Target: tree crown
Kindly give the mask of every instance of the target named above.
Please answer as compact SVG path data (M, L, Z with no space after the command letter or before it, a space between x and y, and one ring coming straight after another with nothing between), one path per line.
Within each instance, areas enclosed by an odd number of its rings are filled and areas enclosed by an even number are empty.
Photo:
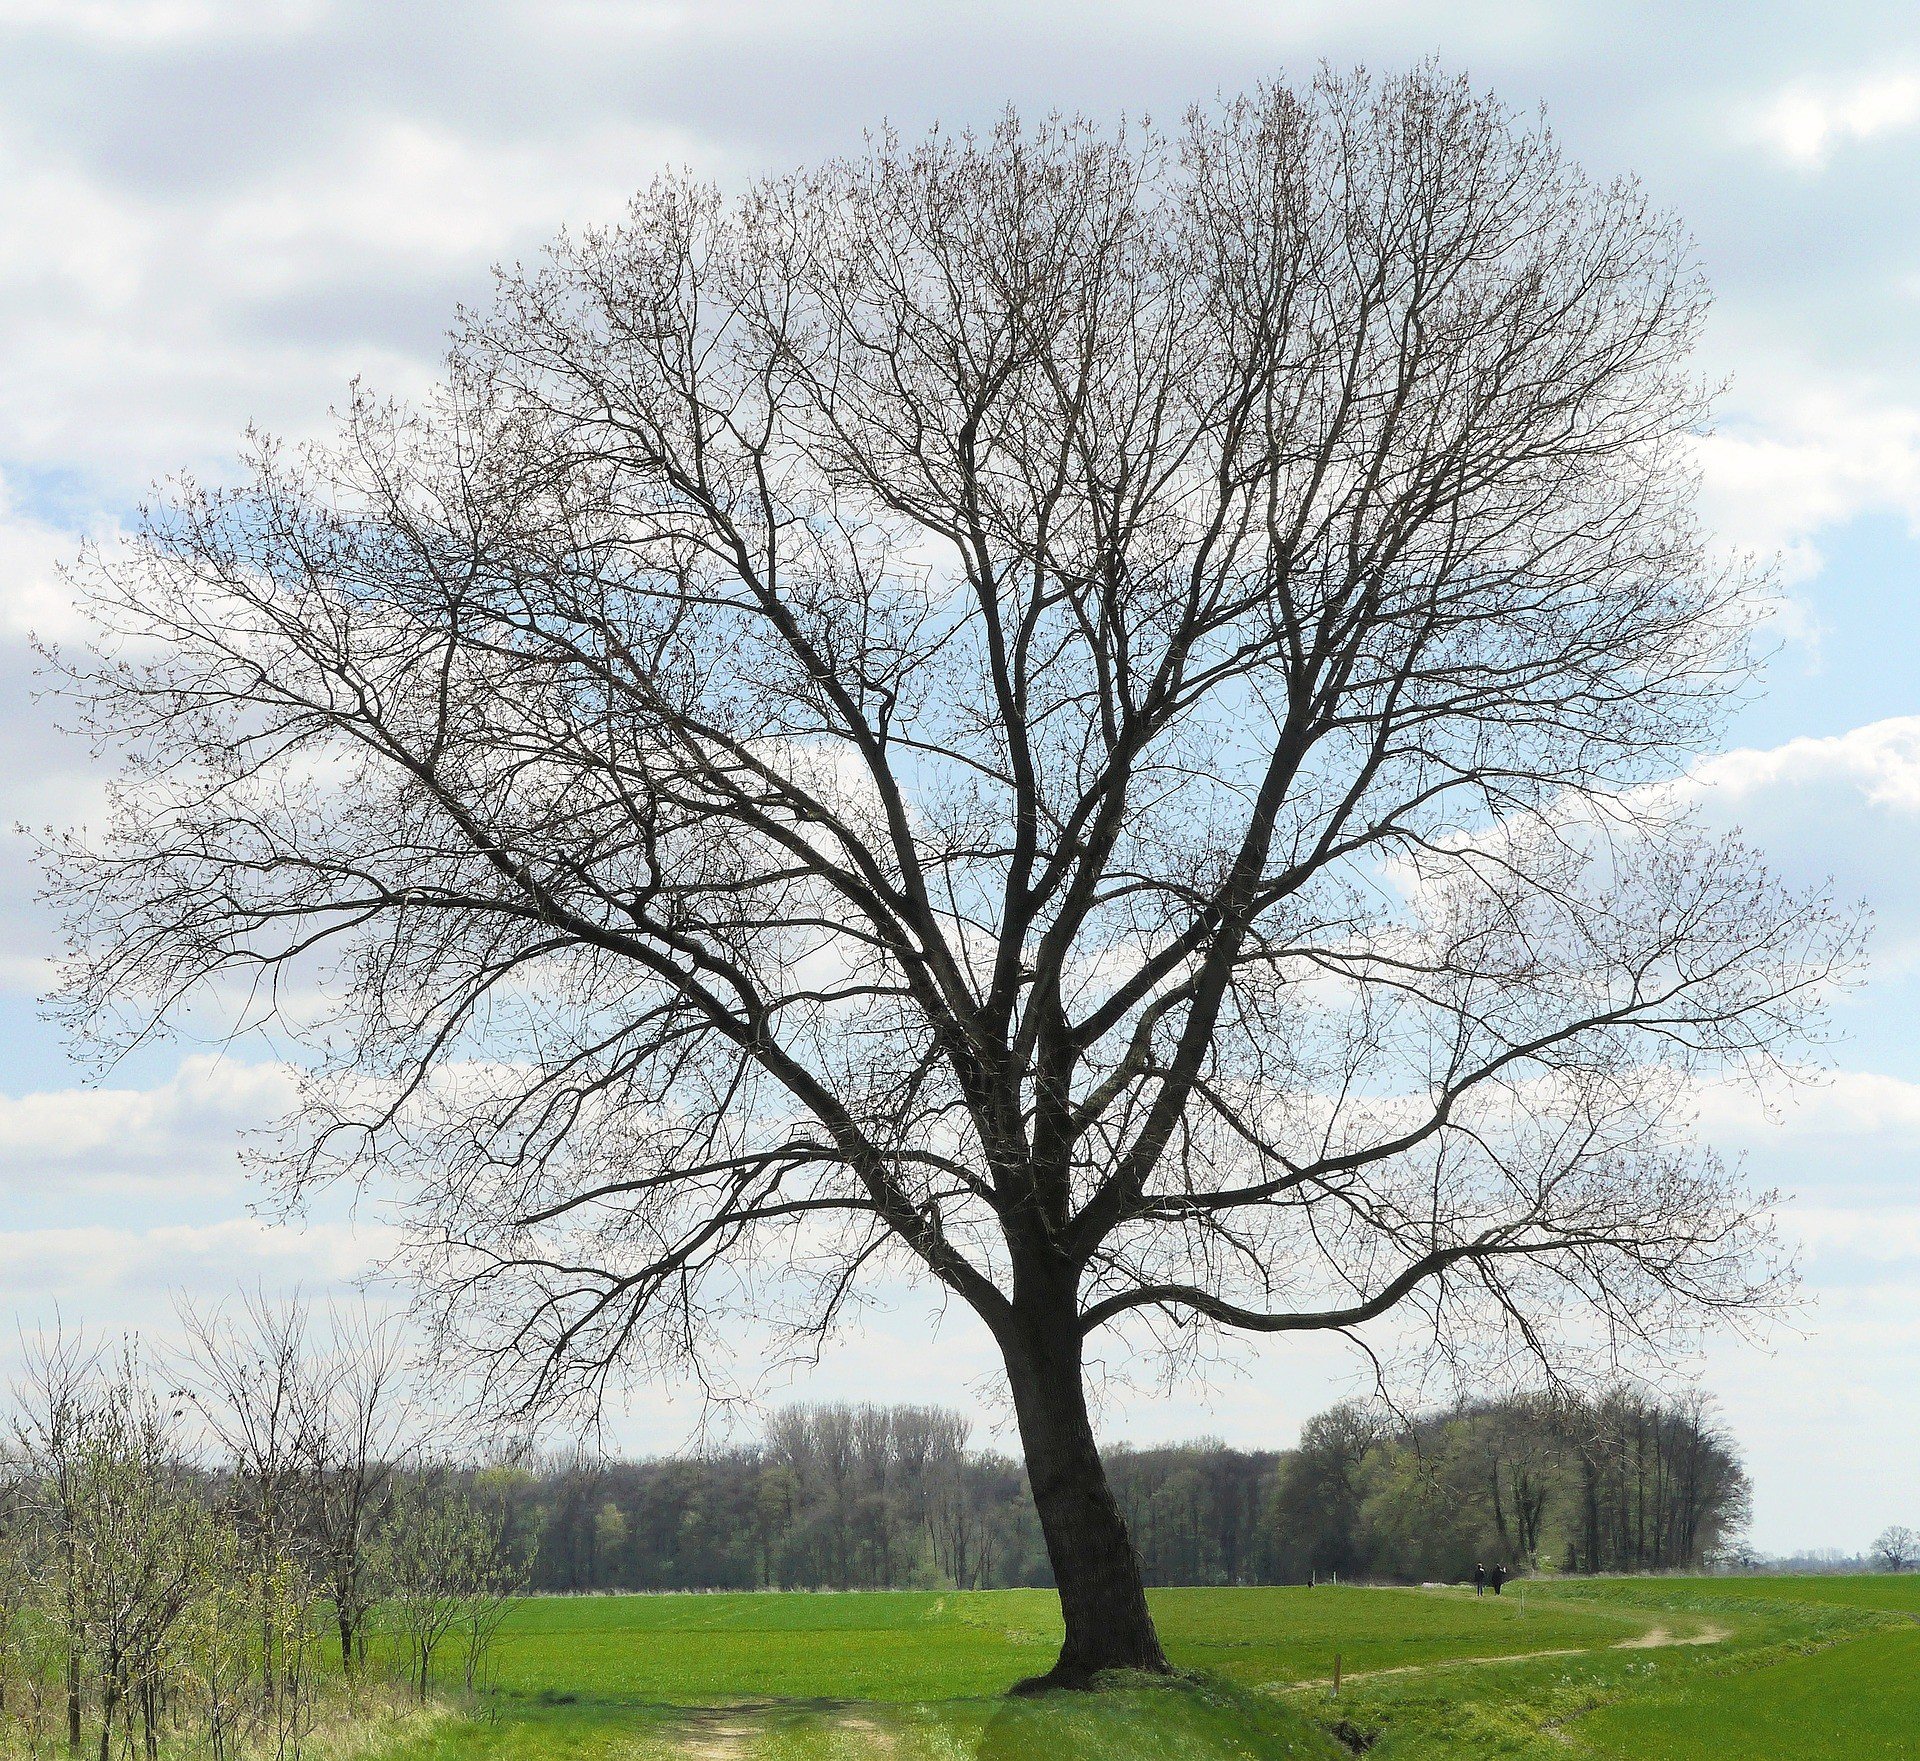
M356 396L336 443L297 454L261 443L238 490L182 486L86 575L103 640L70 674L90 721L130 758L103 833L62 843L55 868L79 953L66 1001L90 1023L238 976L285 1015L296 979L337 1005L321 1020L286 1188L380 1167L403 1191L419 1270L516 1401L595 1392L617 1368L696 1366L742 1309L817 1335L883 1266L930 1274L1008 1342L1129 1322L1177 1345L1215 1330L1347 1329L1413 1301L1445 1343L1485 1322L1552 1359L1557 1315L1598 1315L1610 1345L1764 1298L1775 1275L1754 1203L1690 1134L1689 1084L1703 1072L1767 1067L1799 1044L1852 932L1821 900L1786 898L1751 852L1692 823L1670 781L1745 674L1752 581L1710 562L1694 517L1689 445L1706 412L1688 361L1706 296L1681 234L1628 183L1596 188L1501 106L1428 71L1264 89L1161 132L1057 120L900 144L757 185L735 202L684 178L655 183L620 226L563 241L460 330L442 389L417 410Z

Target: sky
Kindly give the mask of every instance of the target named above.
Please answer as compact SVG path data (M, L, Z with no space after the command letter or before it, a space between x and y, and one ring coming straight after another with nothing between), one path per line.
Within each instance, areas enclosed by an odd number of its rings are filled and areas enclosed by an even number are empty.
M559 228L608 219L660 168L685 165L728 184L857 147L870 127L985 124L1005 105L1173 117L1190 102L1327 64L1395 70L1430 56L1548 121L1590 173L1633 173L1690 227L1716 296L1701 366L1728 386L1701 455L1706 513L1721 543L1776 558L1782 590L1766 684L1696 771L1712 816L1743 828L1789 880L1827 882L1877 917L1867 980L1835 1010L1842 1038L1822 1079L1765 1097L1708 1097L1702 1129L1781 1199L1780 1229L1798 1247L1806 1302L1761 1338L1716 1338L1689 1372L1718 1398L1756 1483L1752 1541L1764 1550L1861 1549L1889 1522L1920 1524L1920 469L1920 7L1837 0L1825 5L1236 0L980 0L961 6L898 0L536 0L0 0L0 822L73 823L94 810L100 779L35 689L30 633L58 641L76 626L57 568L88 534L112 537L155 482L182 468L220 477L249 424L295 438L321 433L353 378L403 396L430 384L455 308L487 300L490 265L530 257ZM256 1216L239 1146L286 1104L289 1076L263 1049L171 1043L94 1079L38 1011L56 949L23 840L0 845L0 1306L30 1330L54 1317L166 1334L179 1293L209 1301L241 1285L343 1291L388 1245L378 1221L333 1209L292 1224ZM1358 1388L1358 1365L1333 1343L1282 1341L1248 1351L1211 1381L1114 1395L1101 1414L1106 1436L1146 1441L1209 1434L1248 1446L1286 1446L1309 1414ZM783 1392L790 1398L944 1399L1004 1428L983 1339L903 1290ZM613 1429L627 1449L678 1448L698 1415L687 1390L644 1388Z

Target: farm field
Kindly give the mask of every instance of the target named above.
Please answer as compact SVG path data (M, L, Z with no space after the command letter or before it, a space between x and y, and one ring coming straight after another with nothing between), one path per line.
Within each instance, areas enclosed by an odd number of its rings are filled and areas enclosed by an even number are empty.
M1920 1576L1863 1578L1614 1580L1519 1585L1498 1599L1451 1589L1163 1589L1152 1600L1170 1656L1200 1681L1012 1703L1004 1688L1050 1663L1059 1627L1049 1591L534 1598L516 1609L500 1636L489 1699L477 1716L447 1714L409 1724L381 1761L1065 1761L1338 1761L1364 1742L1384 1761L1492 1755L1631 1761L1815 1761L1920 1754ZM1336 1701L1328 1683L1337 1651L1345 1680Z
M1583 1734L1599 1752L1636 1761L1673 1761L1706 1755L1730 1761L1775 1761L1786 1756L1857 1761L1912 1757L1920 1752L1920 1624L1876 1633L1806 1656L1791 1658L1748 1674L1729 1676L1670 1692L1646 1695L1603 1709L1587 1721Z
M725 1594L530 1599L513 1612L496 1645L496 1687L503 1696L700 1705L767 1699L839 1698L894 1702L996 1695L1014 1680L1045 1670L1058 1650L1061 1628L1052 1591L1012 1590L965 1593ZM1255 1688L1327 1677L1339 1651L1345 1671L1392 1669L1461 1657L1492 1657L1553 1647L1601 1646L1642 1630L1647 1620L1637 1611L1512 1594L1503 1597L1345 1588L1172 1589L1152 1593L1156 1619L1173 1662Z

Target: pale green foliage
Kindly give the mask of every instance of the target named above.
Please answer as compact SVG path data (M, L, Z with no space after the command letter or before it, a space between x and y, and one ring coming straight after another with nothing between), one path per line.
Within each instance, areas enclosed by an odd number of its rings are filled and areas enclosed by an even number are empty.
M498 1514L481 1501L456 1488L445 1474L431 1473L412 1478L397 1489L374 1555L376 1573L385 1593L383 1605L420 1700L426 1699L435 1654L450 1635L463 1639L464 1678L469 1692L477 1686L499 1624L523 1573L508 1546Z
M0 1744L32 1755L92 1747L102 1759L189 1749L223 1760L244 1750L297 1757L312 1727L315 1692L312 1586L290 1546L265 1544L247 1522L239 1482L193 1466L176 1427L182 1412L131 1344L108 1362L76 1339L60 1336L35 1348L17 1396L0 1568L0 1703L5 1715Z
M162 1372L131 1343L112 1356L64 1332L31 1347L0 1446L0 1757L94 1754L101 1761L306 1761L324 1724L392 1716L392 1693L351 1667L367 1605L390 1567L397 1610L415 1609L434 1571L445 1577L437 1630L463 1633L469 1687L474 1685L513 1580L495 1525L474 1499L429 1498L423 1481L386 1518L378 1560L373 1543L395 1468L397 1362L384 1333L336 1323L318 1351L307 1347L304 1311L253 1302L238 1316L190 1317L188 1357ZM328 1633L340 1631L339 1669Z

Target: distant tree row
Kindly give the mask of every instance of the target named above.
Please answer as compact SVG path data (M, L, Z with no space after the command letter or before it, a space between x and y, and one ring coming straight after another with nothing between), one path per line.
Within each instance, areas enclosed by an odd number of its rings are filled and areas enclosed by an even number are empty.
M581 1455L488 1474L491 1496L506 1498L533 1560L531 1584L541 1590L955 1587L966 1589L1051 1583L1044 1543L1021 1467L1007 1455L968 1448L969 1426L958 1413L919 1407L809 1405L775 1413L759 1443L691 1458L621 1461ZM1108 1470L1151 1583L1273 1582L1279 1565L1271 1516L1281 1456L1202 1444L1109 1452Z
M1315 1417L1292 1452L1244 1452L1213 1442L1107 1452L1107 1471L1150 1584L1294 1583L1331 1575L1391 1579L1462 1578L1480 1561L1524 1568L1589 1572L1697 1568L1740 1529L1749 1486L1731 1442L1700 1401L1665 1405L1622 1393L1596 1402L1517 1400L1480 1404L1400 1424L1350 1404ZM489 1471L488 1484L532 1560L532 1587L554 1591L1044 1585L1051 1581L1043 1542L1019 1464L993 1451L973 1449L961 1416L931 1408L813 1405L777 1412L758 1443L692 1457L619 1462L584 1455Z
M559 1592L622 1589L876 1588L918 1584L974 1588L1044 1580L1044 1549L1020 1468L1000 1454L968 1450L969 1425L960 1415L932 1408L825 1405L795 1407L773 1414L758 1444L691 1457L625 1461L583 1454L489 1475L531 1551L533 1586Z
M1749 1513L1750 1486L1731 1439L1700 1398L1665 1404L1625 1391L1592 1401L1517 1399L1479 1404L1389 1427L1358 1406L1339 1406L1310 1421L1283 1471L1275 1511L1283 1576L1294 1579L1328 1575L1450 1580L1465 1576L1479 1563L1583 1573L1682 1570L1703 1566L1739 1533Z

